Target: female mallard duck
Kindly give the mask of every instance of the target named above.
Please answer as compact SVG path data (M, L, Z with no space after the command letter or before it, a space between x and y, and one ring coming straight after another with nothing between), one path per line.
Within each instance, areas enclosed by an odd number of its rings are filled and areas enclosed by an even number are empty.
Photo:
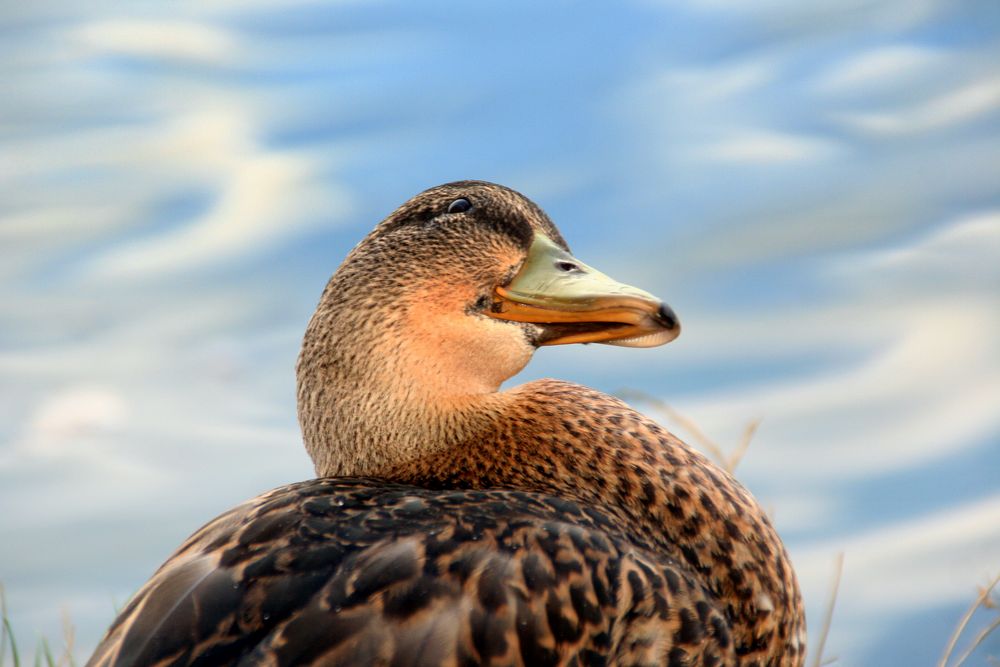
M129 602L91 658L89 665L802 665L805 621L796 579L780 539L756 501L735 479L649 419L614 398L576 384L546 379L499 391L541 345L595 342L642 347L667 343L680 332L672 311L646 292L616 282L576 260L544 211L514 191L484 182L459 182L433 188L410 200L381 223L353 250L329 282L306 332L297 368L299 420L319 478L270 491L218 517L190 537Z

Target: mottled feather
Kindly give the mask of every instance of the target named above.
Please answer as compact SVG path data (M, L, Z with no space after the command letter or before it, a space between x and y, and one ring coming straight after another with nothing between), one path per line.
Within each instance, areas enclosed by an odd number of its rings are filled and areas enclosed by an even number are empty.
M298 409L304 440L320 478L266 492L215 519L189 538L127 604L88 663L92 667L163 665L363 665L410 666L539 665L802 666L805 652L805 620L796 578L777 532L749 492L727 472L621 401L580 385L545 379L500 392L500 383L520 371L546 337L540 324L499 321L486 312L495 289L513 278L537 233L566 249L563 239L539 207L512 190L477 181L435 187L401 206L356 247L330 280L306 332L298 365ZM456 196L469 200L459 214L447 213Z
M698 581L677 564L629 541L609 515L549 495L512 491L438 491L368 479L316 479L276 489L214 521L186 542L131 602L91 664L146 665L207 664L302 665L596 665L731 664L734 650L723 611Z

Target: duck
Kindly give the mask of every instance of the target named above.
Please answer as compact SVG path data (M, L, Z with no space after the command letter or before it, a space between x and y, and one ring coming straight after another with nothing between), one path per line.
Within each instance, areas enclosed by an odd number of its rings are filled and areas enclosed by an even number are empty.
M596 343L642 348L669 343L681 332L676 314L656 296L605 275L574 257L562 235L540 207L513 189L478 180L437 185L410 199L377 225L347 256L328 282L307 328L296 366L298 420L317 478L276 488L231 509L196 531L171 555L119 613L87 664L93 667L155 665L381 665L399 667L499 665L800 666L805 660L805 617L796 575L779 535L755 498L729 473L620 399L568 381L544 379L502 389L543 346Z

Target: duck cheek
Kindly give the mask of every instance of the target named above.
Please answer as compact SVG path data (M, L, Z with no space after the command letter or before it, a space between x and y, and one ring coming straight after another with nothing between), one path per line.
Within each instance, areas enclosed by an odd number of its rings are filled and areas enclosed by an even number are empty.
M459 367L452 370L458 372L452 377L466 377L479 386L479 391L496 391L503 382L520 372L531 359L535 348L526 335L522 327L515 323L507 323L480 316L474 316L463 322L464 334L449 341L452 354L452 362Z
M488 342L488 348L482 351L490 358L490 364L496 373L500 383L518 374L527 364L531 359L537 347L533 340L537 337L538 328L530 324L508 323L482 318L491 331L492 335L484 337L484 342Z
M438 311L433 317L427 317L426 313L409 318L406 336L397 341L399 357L409 360L404 366L412 370L416 368L425 369L410 379L424 388L434 388L439 395L468 395L495 392L503 382L519 372L529 361L535 349L520 324L495 320L484 315L472 314L455 309L451 313Z

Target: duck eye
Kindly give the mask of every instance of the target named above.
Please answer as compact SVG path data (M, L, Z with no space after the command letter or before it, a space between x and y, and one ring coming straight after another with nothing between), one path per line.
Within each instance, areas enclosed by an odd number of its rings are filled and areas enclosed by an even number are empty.
M466 212L473 208L470 201L464 198L459 198L450 203L447 210L448 214Z
M580 267L576 264L568 261L561 260L556 262L556 266L560 271L568 272L581 271Z

